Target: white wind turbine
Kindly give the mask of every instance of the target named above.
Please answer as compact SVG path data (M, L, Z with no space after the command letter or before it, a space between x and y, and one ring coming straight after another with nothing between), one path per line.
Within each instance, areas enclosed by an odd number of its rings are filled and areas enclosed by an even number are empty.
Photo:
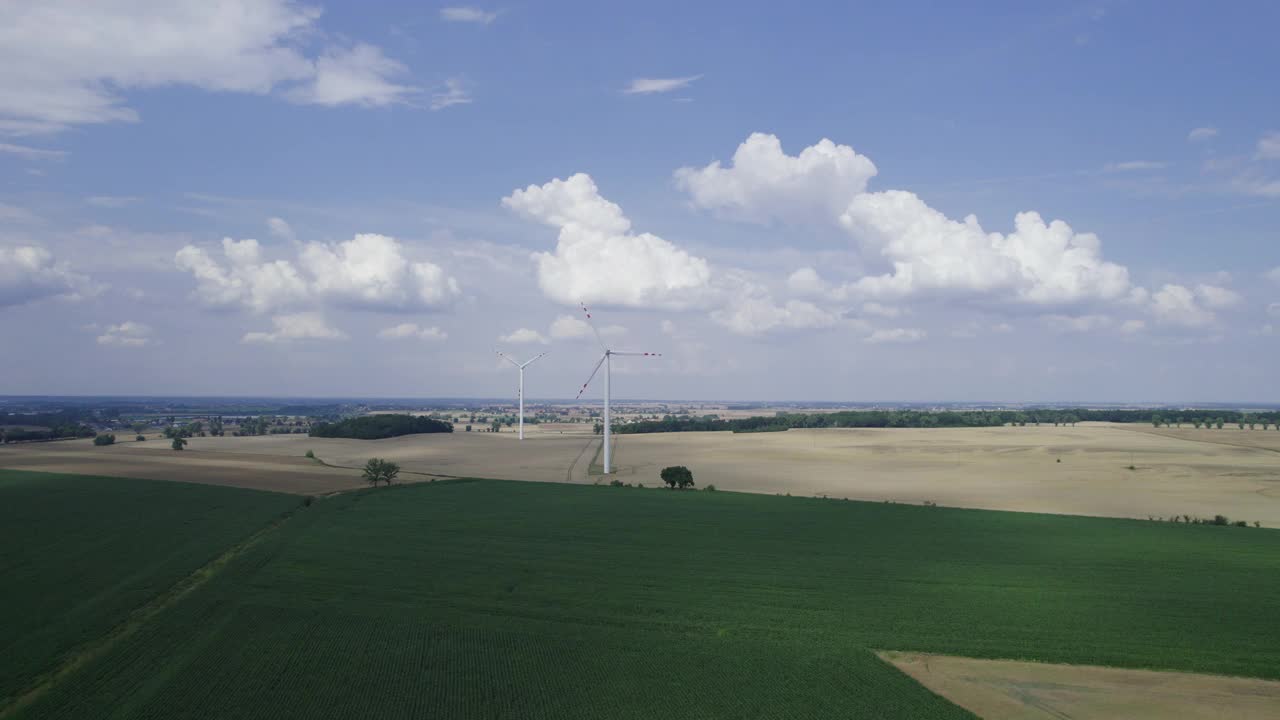
M519 388L518 392L519 404L519 439L524 440L524 369L548 353L544 352L523 363L521 363L498 350L496 354L516 366L519 372Z
M600 345L603 351L603 355L597 363L588 379L583 385L579 391L576 399L581 396L602 365L605 367L604 387L603 422L603 473L607 475L611 473L611 457L610 438L611 432L610 409L611 356L630 356L661 357L661 353L641 352L627 352L615 351L606 346L591 320L590 313L584 304L582 308L587 322Z

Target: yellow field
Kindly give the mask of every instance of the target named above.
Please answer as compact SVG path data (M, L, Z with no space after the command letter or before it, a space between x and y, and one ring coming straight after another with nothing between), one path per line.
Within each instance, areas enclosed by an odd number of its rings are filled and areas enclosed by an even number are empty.
M926 654L885 652L881 656L936 693L987 720L1037 720L1123 718L1127 720L1162 720L1169 717L1190 720L1273 720L1280 715L1280 682L1199 674L952 657Z
M616 477L626 482L658 485L660 468L681 463L691 468L699 488L711 483L724 490L802 495L1067 514L1131 517L1221 514L1271 527L1280 526L1280 431L1153 429L1148 426L1095 424L1076 427L1011 427L960 429L856 429L794 430L783 433L683 433L615 436ZM87 440L0 446L0 467L210 482L316 494L360 486L358 467L373 456L401 463L405 482L437 476L469 476L542 481L587 483L601 480L588 469L599 448L599 438L580 425L527 427L528 439L520 444L514 432L420 435L374 441L311 438L297 435L192 438L187 450L174 453L162 439L97 448ZM302 457L310 449L329 467Z

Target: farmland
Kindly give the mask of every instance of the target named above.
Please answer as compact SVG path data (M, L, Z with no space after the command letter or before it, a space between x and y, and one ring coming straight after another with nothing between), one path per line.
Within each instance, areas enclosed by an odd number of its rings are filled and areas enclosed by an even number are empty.
M133 611L274 518L299 504L298 498L287 495L186 484L0 471L0 596L4 598L5 618L0 625L0 708L17 690L51 669L78 646L97 638L123 621Z
M813 717L970 718L876 657L876 649L1280 678L1280 531L755 495L492 481L442 481L337 495L300 510L198 589L53 687L15 717L389 717Z
M624 482L654 484L662 467L679 463L691 467L698 485L761 493L802 495L1050 513L1141 518L1188 514L1211 518L1215 513L1280 528L1279 431L1155 429L1145 426L1097 424L1074 427L1004 427L944 429L820 429L767 433L697 432L615 436L616 476ZM592 484L601 478L588 472L600 442L584 425L561 432L551 426L531 426L528 440L520 444L513 433L454 432L376 440L310 438L299 435L191 438L187 451L175 454L164 442L127 442L96 449L86 440L0 447L0 467L209 482L315 495L362 486L357 468L372 456L401 463L406 481L440 477L478 477ZM308 449L328 465L303 458Z

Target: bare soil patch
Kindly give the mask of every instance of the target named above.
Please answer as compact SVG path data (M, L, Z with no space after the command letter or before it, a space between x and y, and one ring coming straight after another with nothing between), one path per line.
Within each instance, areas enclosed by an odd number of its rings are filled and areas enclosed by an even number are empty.
M966 658L916 653L882 652L880 656L936 693L987 720L1104 720L1164 720L1172 717L1193 720L1274 720L1280 716L1280 681L1186 673Z

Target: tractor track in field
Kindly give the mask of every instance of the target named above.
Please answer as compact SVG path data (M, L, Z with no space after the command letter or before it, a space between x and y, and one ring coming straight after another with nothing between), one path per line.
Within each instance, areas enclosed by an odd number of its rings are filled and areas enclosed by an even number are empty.
M66 678L135 633L150 620L206 584L231 562L281 527L298 511L306 508L310 504L303 502L229 548L213 559L130 613L127 618L100 637L74 648L57 667L34 680L26 689L18 691L8 702L0 706L0 720L4 720L35 701Z

